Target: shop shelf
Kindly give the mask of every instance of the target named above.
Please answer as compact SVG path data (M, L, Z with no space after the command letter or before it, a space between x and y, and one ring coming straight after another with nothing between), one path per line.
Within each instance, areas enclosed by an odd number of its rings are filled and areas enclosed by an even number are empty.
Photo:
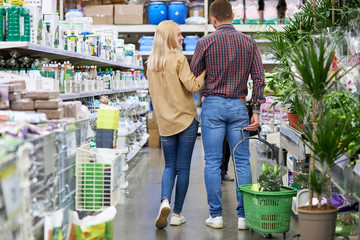
M302 138L302 134L298 131L291 127L286 124L283 124L280 128L280 142L283 148L284 148L293 155L293 157L297 159L298 160L305 160L307 154L310 154L310 149L303 143Z
M88 97L98 96L105 95L121 93L134 92L140 90L148 90L148 88L144 87L138 87L140 88L122 89L111 90L97 91L90 92L74 93L64 94L60 94L60 98L63 100L67 100L83 98Z
M60 49L49 47L27 42L2 42L0 46L0 50L3 52L9 52L15 50L19 51L21 55L30 55L33 57L39 57L43 58L46 57L53 60L64 60L69 61L73 63L81 63L91 65L95 65L98 67L126 68L129 69L143 69L143 66L138 66L125 64L118 62L98 57L94 56L91 56L83 54Z
M145 24L141 24L143 25L94 25L93 28L94 29L111 28L119 32L120 33L155 33L157 26L158 25ZM179 25L181 32L183 32L192 33L190 32L199 33L204 32L206 29L206 25L189 25L183 24L185 25Z
M277 25L259 24L250 25L242 24L238 25L234 24L235 29L241 32L254 33L260 32L264 32L271 31L271 27L277 30L278 31L284 31L283 29L285 25ZM208 31L210 32L214 32L215 30L213 26L212 25L208 25Z

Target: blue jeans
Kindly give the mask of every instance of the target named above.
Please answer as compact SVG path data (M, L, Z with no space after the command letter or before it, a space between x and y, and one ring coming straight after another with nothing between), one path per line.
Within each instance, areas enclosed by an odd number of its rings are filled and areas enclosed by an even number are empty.
M239 99L229 98L225 98L212 95L204 98L201 116L201 122L202 138L205 155L205 167L204 171L208 202L210 209L210 214L212 217L221 216L222 212L221 176L222 152L224 136L226 135L231 151L231 155L234 147L242 138L241 133L241 129L245 128L249 123L249 119L247 110L246 103ZM250 155L249 146L249 141L245 141L236 148L235 155L239 185L252 183L251 167L249 160ZM245 217L242 195L237 192L237 202L238 200L237 212L239 217ZM244 131L244 138L249 137L249 132Z
M165 167L162 179L161 200L165 199L171 200L171 196L175 181L177 175L176 189L174 207L173 211L177 213L181 213L188 188L189 183L189 179L191 160L194 147L198 131L198 122L194 119L190 126L183 131L175 135L169 136L161 136L161 140L163 147L164 156L165 160Z

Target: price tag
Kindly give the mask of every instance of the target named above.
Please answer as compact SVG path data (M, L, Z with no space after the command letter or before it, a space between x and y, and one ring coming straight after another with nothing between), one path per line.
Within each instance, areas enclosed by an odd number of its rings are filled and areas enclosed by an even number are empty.
M18 172L16 171L16 167L17 166L13 165L2 172L1 172L0 176L2 191L3 198L4 200L5 208L7 216L9 219L13 218L17 214L21 207L21 199L20 182Z

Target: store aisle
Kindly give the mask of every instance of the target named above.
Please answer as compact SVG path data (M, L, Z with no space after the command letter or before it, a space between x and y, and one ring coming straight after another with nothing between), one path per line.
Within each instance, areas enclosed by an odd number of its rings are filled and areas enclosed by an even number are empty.
M203 153L203 149L200 136L198 137L194 151L191 170L190 184L182 215L183 214L188 222L180 226L169 226L161 230L155 228L155 219L157 215L160 204L160 190L161 178L164 166L164 161L161 150L156 148L145 148L129 163L130 169L127 178L129 182L129 186L125 204L117 206L118 212L114 224L114 240L151 240L155 239L160 240L218 240L222 239L233 240L233 239L250 240L263 239L262 234L256 233L251 234L248 230L244 231L237 230L237 223L235 187L235 182L223 182L223 206L224 228L219 230L213 229L206 226L204 222L209 215L205 189L203 172L204 166ZM275 234L272 239L282 239L282 234ZM291 230L287 234L287 239L291 239L294 234ZM232 165L230 162L229 167L229 175L234 176L232 169ZM256 176L256 168L253 172Z

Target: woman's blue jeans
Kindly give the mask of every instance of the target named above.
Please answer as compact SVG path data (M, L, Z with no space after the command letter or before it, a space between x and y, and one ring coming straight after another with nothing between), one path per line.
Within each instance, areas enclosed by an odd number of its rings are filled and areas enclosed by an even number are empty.
M231 150L231 154L234 147L242 138L241 129L245 128L249 123L249 119L246 106L246 102L233 98L225 98L212 95L204 98L201 116L201 124L202 138L205 155L205 167L204 171L208 202L210 209L210 214L212 217L221 216L222 212L221 173L220 167L222 163L222 150L224 137L226 134ZM249 141L245 141L236 148L235 155L239 185L252 183L251 167L249 160L250 155L249 146ZM237 192L237 202L238 200L237 212L239 217L245 217L242 195ZM244 131L245 138L249 136L248 132Z
M177 213L181 213L188 188L189 182L190 168L192 155L198 131L198 122L194 119L190 126L183 131L175 135L169 136L161 136L161 140L163 147L164 156L165 160L165 169L162 178L161 200L165 199L165 198L171 201L171 196L175 181L177 175L175 198L174 207L173 211Z

